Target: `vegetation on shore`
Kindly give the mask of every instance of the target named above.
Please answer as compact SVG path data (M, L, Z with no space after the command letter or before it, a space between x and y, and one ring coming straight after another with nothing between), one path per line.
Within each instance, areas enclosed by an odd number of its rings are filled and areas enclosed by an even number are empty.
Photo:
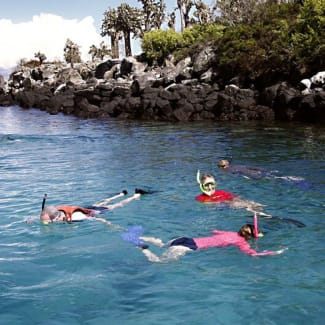
M131 36L141 38L144 57L152 64L162 65L167 57L172 54L178 60L188 56L193 56L206 46L211 46L215 50L216 56L214 66L219 75L226 76L229 81L234 77L239 77L243 85L257 84L264 87L280 80L286 80L295 84L302 79L325 69L325 0L286 0L215 0L213 8L209 8L202 0L177 0L177 8L171 13L167 13L165 4L163 0L139 0L142 4L142 9L131 7L124 3L115 9L110 8L104 13L101 36L109 36L111 43L111 49L107 49L103 43L98 48L93 44L89 51L93 59L99 58L103 60L106 54L113 58L118 57L119 49L119 40L123 38L125 46L125 55L132 55L130 42ZM65 60L72 65L80 61L80 55L77 44L68 39L64 51ZM180 16L181 32L175 32L175 21L177 10ZM44 54L38 52L36 57L40 59L40 65L44 60ZM166 21L169 29L161 28Z

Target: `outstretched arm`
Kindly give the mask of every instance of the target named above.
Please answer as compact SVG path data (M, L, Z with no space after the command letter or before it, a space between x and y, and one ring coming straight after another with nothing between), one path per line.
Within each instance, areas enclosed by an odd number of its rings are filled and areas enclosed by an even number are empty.
M110 228L120 230L124 229L124 228L118 225L114 225L109 221L101 217L93 217L91 218L97 221L99 221L109 226Z
M248 242L246 241L237 245L237 247L244 253L253 256L260 256L275 255L282 254L287 248L275 251L269 251L265 250L261 252L258 252L251 248Z
M161 239L153 237L149 237L141 236L138 238L144 241L149 242L157 246L162 247L165 245L162 241Z

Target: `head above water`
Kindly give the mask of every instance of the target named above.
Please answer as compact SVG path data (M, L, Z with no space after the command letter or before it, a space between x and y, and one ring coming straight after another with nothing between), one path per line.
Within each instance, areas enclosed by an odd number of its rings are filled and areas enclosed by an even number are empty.
M254 238L255 238L254 233L254 225L250 224L245 224L239 229L238 234L243 237L247 240ZM262 237L265 235L260 231L258 231L258 236L256 237Z
M49 223L54 221L58 218L59 218L61 214L59 210L56 207L52 206L46 206L42 211L40 215L40 220L45 223Z
M224 159L223 159L219 161L217 165L218 165L219 168L228 168L230 166L230 162L228 160Z
M209 196L213 195L215 192L216 185L216 181L213 175L211 174L204 174L200 179L200 173L198 170L197 175L197 180L200 186L201 191L205 194Z

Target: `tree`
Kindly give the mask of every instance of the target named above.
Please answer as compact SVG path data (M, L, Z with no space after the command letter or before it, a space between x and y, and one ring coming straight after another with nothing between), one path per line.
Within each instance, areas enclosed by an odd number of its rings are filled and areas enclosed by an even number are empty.
M203 1L200 0L194 3L194 5L196 10L194 11L193 15L195 19L195 22L201 24L208 24L212 22L212 12L209 8Z
M70 63L72 68L73 68L74 63L80 63L81 61L79 46L75 43L73 42L69 39L67 39L64 49L64 57L67 63Z
M215 0L215 4L214 8L220 15L219 19L222 23L233 26L239 23L245 23L249 24L253 22L255 18L256 14L256 10L259 4L267 2L267 0Z
M92 61L94 61L97 56L97 53L98 49L95 45L91 45L90 50L89 48L88 54L90 54L92 58Z
M194 6L194 2L191 0L177 0L177 7L179 11L180 15L181 25L181 32L183 32L186 27L189 27L190 23L190 12L193 6Z
M119 32L120 30L123 34L125 43L125 56L132 56L131 45L131 32L136 36L142 35L143 15L143 11L137 8L132 7L125 3L122 3L117 9L117 27Z
M118 11L115 9L110 9L110 8L104 12L104 18L102 22L101 31L101 36L109 36L111 41L111 47L112 57L114 58L118 58L119 56L119 39L120 41L122 35L120 30L119 28Z
M147 32L153 29L160 29L166 17L166 6L163 0L137 0L142 3L143 16L144 22L144 32Z
M42 64L47 58L45 55L46 54L44 54L39 51L40 52L35 53L34 56L34 57L39 59L40 63L41 66Z
M88 53L89 54L92 56L92 61L93 61L97 58L101 60L101 61L103 60L105 56L110 55L110 57L112 53L110 49L106 46L104 42L101 42L98 48L94 45L91 46Z
M295 50L295 54L299 63L307 63L314 66L314 70L323 71L325 64L325 0L305 0L302 6L300 4L298 18L291 35L292 39L292 44ZM305 59L308 58L308 61Z
M175 31L175 18L176 20L175 12L174 12L170 13L170 14L168 18L168 26L170 29Z

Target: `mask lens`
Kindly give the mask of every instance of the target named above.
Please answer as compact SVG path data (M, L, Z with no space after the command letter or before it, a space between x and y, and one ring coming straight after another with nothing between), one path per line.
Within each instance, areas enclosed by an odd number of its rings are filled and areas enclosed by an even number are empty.
M204 189L207 190L211 189L215 189L216 183L214 182L207 182L209 183L205 183L203 186Z

